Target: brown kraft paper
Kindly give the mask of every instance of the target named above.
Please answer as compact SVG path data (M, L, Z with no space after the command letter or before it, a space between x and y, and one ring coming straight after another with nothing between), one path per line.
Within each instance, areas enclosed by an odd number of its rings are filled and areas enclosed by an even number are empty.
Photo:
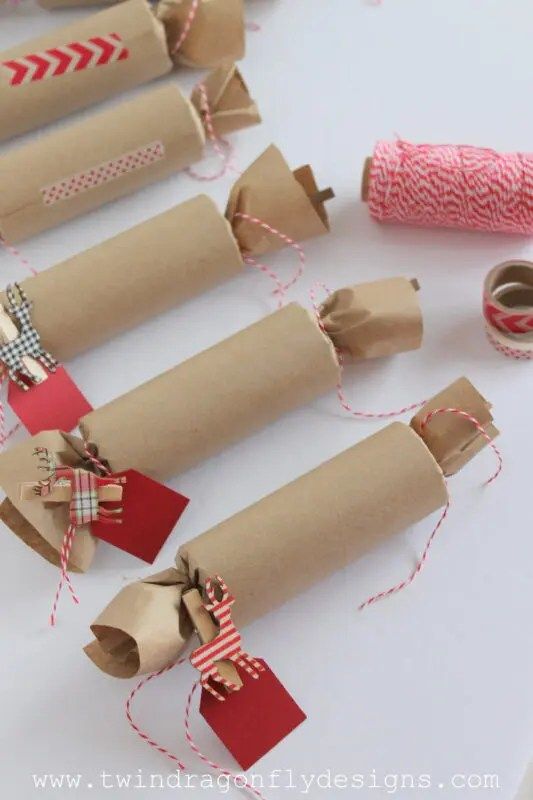
M20 501L19 483L42 480L42 473L38 469L38 460L33 453L35 448L40 446L48 448L51 452L60 454L59 462L63 465L79 466L81 459L80 454L81 441L74 437L65 435L58 431L47 431L32 437L30 441L13 447L1 454L0 463L0 481L6 497L0 506L0 519L23 541L45 559L56 566L60 565L59 555L69 522L68 504L44 504L39 496L29 501ZM96 541L86 526L77 529L69 559L69 569L75 571L85 571L92 561L96 546Z
M339 378L338 361L332 341L324 335L312 315L296 303L292 303L222 342L82 418L80 428L84 437L98 446L100 454L118 470L129 467L159 478L165 478L188 469L196 464L336 386ZM393 347L385 342L395 338L395 331L374 325L374 335L390 353ZM358 287L354 287L355 313L359 315ZM399 349L404 341L404 327L399 324ZM369 357L380 348L373 343L369 350ZM343 290L332 295L329 306L334 307L335 299ZM368 284L362 287L363 296L369 294ZM375 291L376 305L380 305L379 292ZM420 317L414 327L422 328ZM387 280L384 286L385 295L389 290ZM406 340L411 344L412 335Z
M245 51L245 28L243 0L201 0L189 32L178 51L174 52L187 20L191 7L191 0L161 0L157 7L156 16L164 23L167 34L168 49L176 63L192 67L210 68L224 61L237 61L244 57Z
M41 80L28 80L29 72L21 85L11 85L14 70L0 65L0 141L41 126L170 72L172 67L166 44L164 27L155 18L146 0L129 0L117 5L4 51L0 55L0 62L22 59L28 55L41 54L53 48L64 48L72 43L85 43L94 37L107 37L111 34L119 34L121 42L117 44L117 53L123 46L127 51L127 57L108 63L65 72L59 76L53 74L59 62L50 56L50 67ZM96 57L89 62L95 63ZM66 50L68 56L72 51Z
M84 439L97 445L99 457L108 461L113 472L131 468L158 479L165 479L190 467L297 407L336 387L340 375L334 344L322 331L313 315L297 304L293 303L84 417L78 424ZM6 466L8 480L4 480L4 456L0 454L0 485L6 491L8 504L13 501L13 486L9 478L12 461ZM15 459L33 452L35 440L29 439L17 449ZM17 506L23 518L9 521L9 527L23 527L24 503ZM392 336L391 328L375 326L376 336Z
M240 252L240 244L235 237L229 223L209 197L200 195L146 221L21 283L27 295L33 302L33 320L45 348L61 361L66 361L161 312L173 307L248 269ZM277 194L272 191L272 183L265 187L265 200L274 207L284 206L286 185L295 179L287 165L285 173L281 171ZM285 208L287 221L297 215L316 214L309 198L295 209L290 203ZM393 340L388 346L405 350L399 324ZM254 190L254 196L262 200L261 188L258 184ZM0 293L0 304L6 304L5 293ZM74 297L82 299L82 305L72 301ZM409 283L403 279L395 279L401 285ZM357 330L362 333L363 322ZM263 202L262 211L268 210Z
M120 2L124 2L124 0L37 0L37 4L43 8L50 10L65 8L84 7L114 5L118 4Z
M0 184L3 188L0 198L0 234L7 242L17 242L76 217L179 171L202 158L205 135L199 116L192 104L175 85L169 84L149 91L132 100L17 148L0 157ZM242 80L233 66L228 69L236 81ZM235 109L238 116L242 119L242 109Z
M239 212L259 219L297 242L325 234L329 231L329 224L324 202L332 196L331 190L319 191L311 167L307 165L292 172L278 148L271 145L245 172L236 182L231 190L226 213L244 254L256 256L281 249L287 245L277 236L250 221L238 217Z
M179 656L192 631L181 600L182 592L193 587L203 588L207 577L221 574L236 598L234 620L239 627L263 616L366 553L391 536L416 523L447 504L447 491L441 466L413 426L397 421L179 548L175 568L124 588L91 626L96 639L86 647L86 654L104 671L116 677L128 677L162 668ZM476 408L482 417L491 419L486 402L464 377L444 391L438 400L454 406L466 399L470 408ZM452 427L452 452L462 435ZM469 446L470 434L463 444L472 457L477 450ZM422 419L434 403L421 411ZM445 445L440 451L447 457Z
M201 195L175 207L53 267L23 281L21 285L33 304L32 319L41 337L43 347L61 361L66 361L132 327L241 272L245 266L229 225L210 198ZM0 303L6 304L6 296L1 293Z

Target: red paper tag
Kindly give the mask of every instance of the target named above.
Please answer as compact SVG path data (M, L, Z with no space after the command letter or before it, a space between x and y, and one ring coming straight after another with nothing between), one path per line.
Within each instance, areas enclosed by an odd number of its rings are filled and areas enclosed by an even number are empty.
M12 381L9 382L8 393L8 401L11 407L29 433L33 435L43 431L57 429L69 432L77 426L79 419L92 410L92 407L62 366L58 366L54 373L47 370L48 378L38 384L29 384L30 388L25 391Z
M200 705L200 713L243 769L247 770L252 766L305 720L306 716L267 665L262 659L257 659L264 667L266 671L260 673L258 679L254 679L244 670L237 668L244 684L241 689L227 694L224 701L218 700L206 690L202 690ZM224 692L220 684L216 684L217 691Z
M126 477L126 482L123 486L123 498L120 504L122 511L120 515L122 524L98 522L91 523L91 532L95 536L151 564L155 559L188 504L189 499L135 470L128 470L118 473L113 473L112 477Z

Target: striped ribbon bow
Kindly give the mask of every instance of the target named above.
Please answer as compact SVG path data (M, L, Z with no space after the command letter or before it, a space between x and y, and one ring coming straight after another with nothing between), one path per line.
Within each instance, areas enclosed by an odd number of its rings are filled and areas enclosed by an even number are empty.
M55 625L59 600L64 584L67 584L73 600L77 604L79 600L75 592L68 574L68 566L71 549L77 528L95 521L112 524L119 524L123 521L119 517L123 508L108 509L101 504L99 498L99 489L104 486L125 483L126 478L101 477L84 469L62 466L58 466L54 457L47 448L39 447L34 450L40 461L39 468L49 472L47 479L40 481L34 492L42 497L49 496L56 485L69 485L72 490L69 506L69 515L70 523L65 533L60 554L60 566L61 572L50 618L50 625Z
M224 701L225 697L213 687L211 680L223 685L230 692L239 690L241 688L220 674L218 667L219 662L229 660L242 667L249 675L255 679L259 678L259 672L265 671L263 665L241 648L241 636L231 618L231 608L236 599L230 594L227 586L220 576L207 579L205 589L211 603L204 603L205 609L212 614L219 625L219 632L215 638L194 650L190 657L191 665L201 672L200 682L202 687L220 701ZM222 597L218 599L216 590L220 590Z

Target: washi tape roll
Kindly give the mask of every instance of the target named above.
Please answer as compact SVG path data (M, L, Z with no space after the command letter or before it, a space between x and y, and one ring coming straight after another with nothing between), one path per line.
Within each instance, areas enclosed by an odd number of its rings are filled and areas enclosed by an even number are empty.
M485 280L483 296L483 310L488 338L492 345L500 352L509 357L519 360L533 360L533 262L525 261L507 261L492 269Z

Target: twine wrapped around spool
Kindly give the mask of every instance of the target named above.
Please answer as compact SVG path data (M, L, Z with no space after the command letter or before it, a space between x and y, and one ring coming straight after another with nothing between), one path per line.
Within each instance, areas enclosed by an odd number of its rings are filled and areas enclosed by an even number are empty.
M372 157L366 160L363 171L362 198L368 205L371 216L379 222L388 221L427 227L442 227L504 233L533 234L533 153L499 153L490 149L470 146L415 144L401 140L392 142L378 141Z
M483 296L483 311L488 339L498 351L507 356L519 360L533 360L533 262L525 261L507 261L493 268L489 273L485 281Z

